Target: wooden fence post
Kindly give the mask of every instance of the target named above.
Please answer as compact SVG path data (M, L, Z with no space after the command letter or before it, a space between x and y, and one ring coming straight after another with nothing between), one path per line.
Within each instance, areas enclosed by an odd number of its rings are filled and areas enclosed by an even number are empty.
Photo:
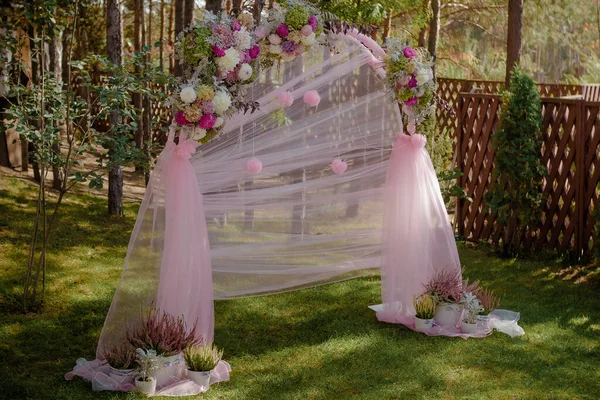
M463 164L462 143L464 139L463 128L463 116L464 98L459 94L457 99L458 103L457 112L458 110L458 123L455 129L457 162L457 166L463 173ZM455 218L457 229L458 236L464 236L464 224L462 220L464 201L466 200L458 197L457 202ZM457 178L457 185L463 188L466 181L466 176L464 175Z
M584 239L584 228L586 224L585 211L585 179L588 174L585 168L585 144L587 140L585 125L585 116L584 99L577 101L575 130L576 152L575 156L576 162L575 172L576 176L575 182L576 184L575 188L576 192L575 197L576 224L575 229L575 254L577 258L581 257L585 248Z

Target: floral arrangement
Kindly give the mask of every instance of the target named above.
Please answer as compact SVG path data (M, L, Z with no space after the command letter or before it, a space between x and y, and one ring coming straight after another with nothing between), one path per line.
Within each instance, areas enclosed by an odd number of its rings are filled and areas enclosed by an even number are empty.
M467 323L474 324L477 322L477 316L484 310L478 298L474 293L469 291L464 291L461 296L460 303L464 311L463 316L463 321Z
M277 4L272 8L268 10L265 22L258 27L255 32L262 53L261 62L264 67L269 67L276 63L291 61L297 56L307 51L316 41L323 31L320 21L320 15L315 7L298 0L287 0L283 5Z
M189 370L194 371L210 371L214 369L223 357L223 351L218 349L215 345L191 345L184 352L184 356L185 362Z
M105 360L109 363L110 366L116 369L125 370L132 368L136 362L136 348L132 346L129 342L120 342L105 350L104 353Z
M136 370L141 377L143 381L149 381L150 374L160 368L160 359L155 350L146 350L139 348L136 351L136 361L138 366Z
M457 304L461 299L461 295L463 291L463 282L460 269L447 267L433 275L429 282L424 285L425 293L432 297L437 304L446 303Z
M155 351L157 355L166 357L178 354L190 345L199 343L201 341L196 338L196 324L188 331L185 321L182 317L175 317L156 308L152 308L147 312L142 315L138 324L128 327L126 334L126 339L133 348L138 348Z
M414 307L416 312L416 317L422 319L430 319L434 318L435 313L436 309L436 302L434 298L430 295L426 294L422 294L414 297L413 302Z
M223 128L225 119L239 109L254 109L256 105L244 101L244 85L250 83L256 78L258 65L255 61L260 53L260 48L255 42L253 30L253 20L250 14L242 13L236 19L223 13L217 15L206 12L202 20L194 23L180 34L175 45L176 56L184 68L184 74L187 80L179 86L171 100L174 107L175 123L181 127L192 127L190 138L205 143L220 133Z
M482 315L488 315L492 311L498 308L500 304L500 300L498 296L492 291L487 289L477 291L477 296L481 305L483 309L480 313Z
M388 55L385 60L387 68L386 80L395 101L403 105L403 111L410 135L414 133L416 126L435 113L435 84L432 67L434 62L425 48L413 48L403 44L399 39L391 38L386 43Z

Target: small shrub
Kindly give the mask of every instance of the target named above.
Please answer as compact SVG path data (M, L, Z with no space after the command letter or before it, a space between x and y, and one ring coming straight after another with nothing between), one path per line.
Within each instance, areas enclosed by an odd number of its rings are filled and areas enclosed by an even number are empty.
M436 309L436 304L435 299L430 295L426 294L422 294L418 296L415 296L413 302L416 313L416 317L422 319L431 319L434 317Z
M104 354L105 358L109 365L116 369L123 369L121 370L129 369L134 367L136 362L136 349L130 343L126 342L121 342L105 350Z

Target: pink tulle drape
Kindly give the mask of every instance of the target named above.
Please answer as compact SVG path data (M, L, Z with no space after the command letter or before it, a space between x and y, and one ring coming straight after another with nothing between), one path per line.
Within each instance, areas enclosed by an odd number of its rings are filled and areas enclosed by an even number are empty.
M388 164L384 196L384 220L383 227L384 237L383 260L381 273L383 308L376 314L381 321L411 325L414 316L413 297L423 292L423 286L435 272L448 268L461 268L454 237L440 189L436 174L426 149L424 137L420 135L413 136L399 135L394 145L391 157Z

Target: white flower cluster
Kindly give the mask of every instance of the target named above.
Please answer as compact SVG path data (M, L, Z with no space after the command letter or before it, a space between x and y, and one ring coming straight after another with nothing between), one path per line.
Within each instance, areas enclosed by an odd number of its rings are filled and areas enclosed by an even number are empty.
M234 48L230 48L225 51L225 56L221 57L218 57L215 59L218 67L223 73L228 73L235 69L235 68L239 62L239 52Z
M246 50L250 48L252 44L252 40L249 32L247 31L246 27L242 26L242 28L238 31L234 31L234 36L236 44L235 46L237 50L242 51Z
M215 112L218 114L222 114L226 112L230 107L232 102L231 98L227 92L220 90L215 95L212 101L214 106Z

